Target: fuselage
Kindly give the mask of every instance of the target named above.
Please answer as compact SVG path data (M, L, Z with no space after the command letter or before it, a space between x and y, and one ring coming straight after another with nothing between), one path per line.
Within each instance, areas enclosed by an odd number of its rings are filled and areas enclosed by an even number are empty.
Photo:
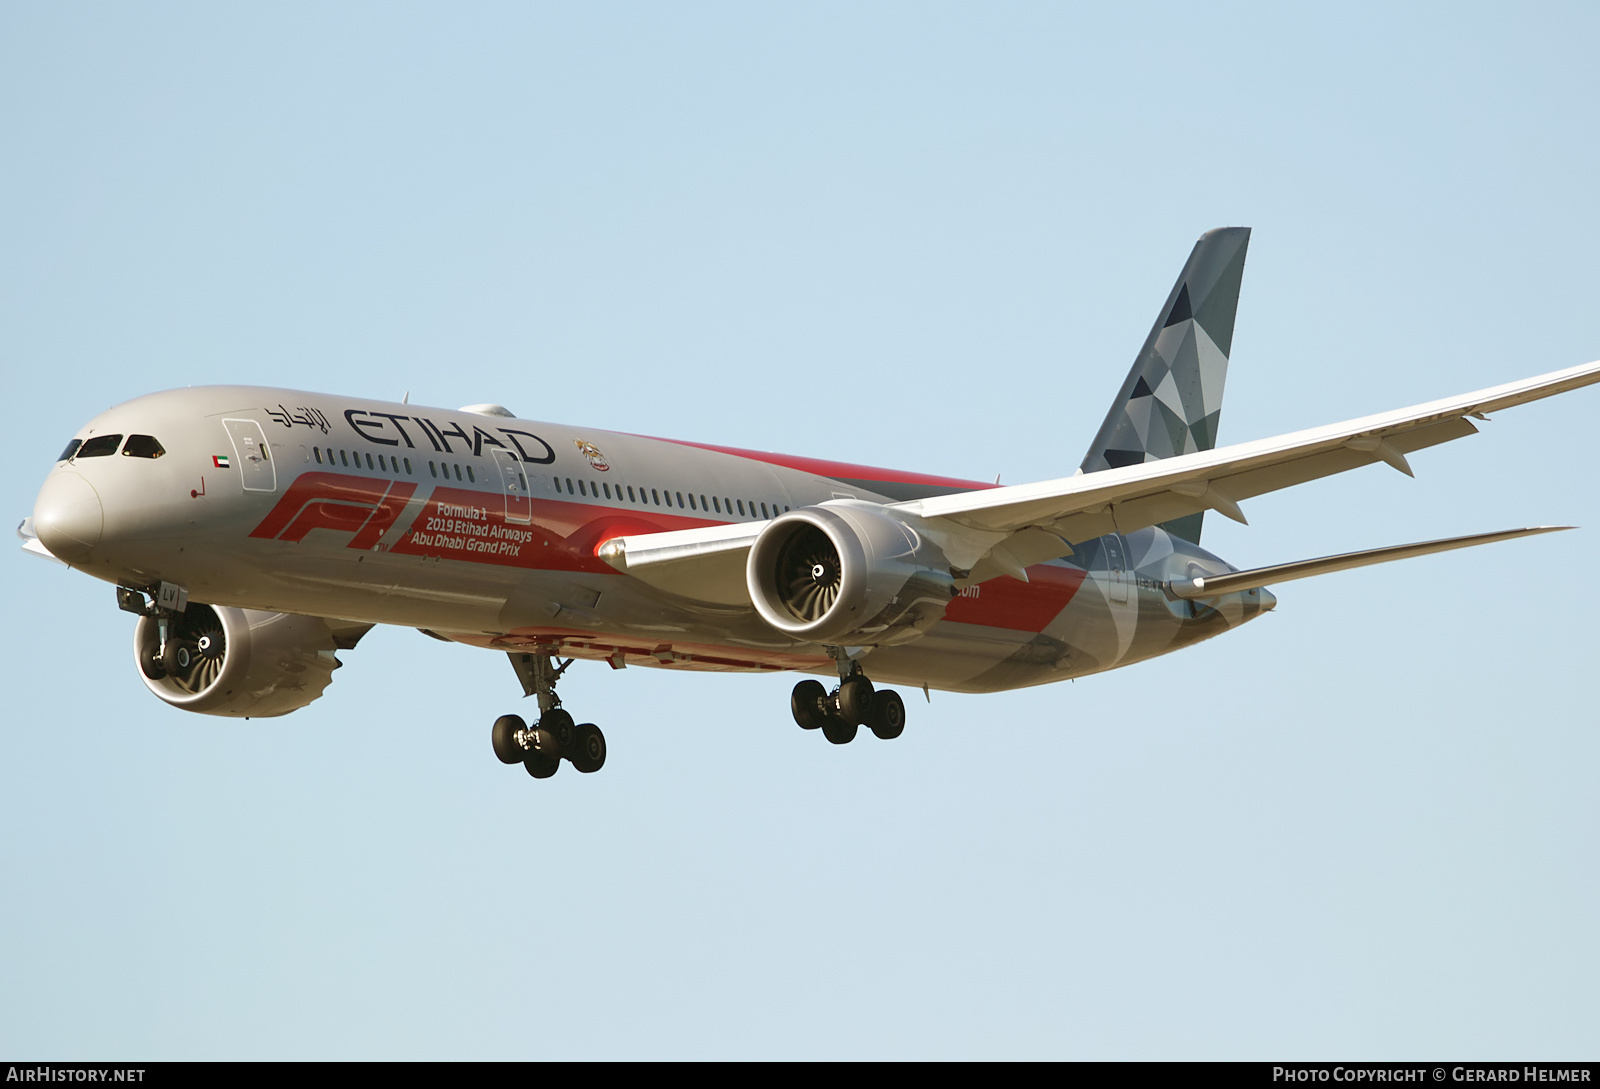
M38 539L58 558L111 583L142 588L165 582L184 587L194 602L421 628L449 639L508 651L541 648L563 656L702 670L834 670L829 651L776 632L747 604L717 604L656 589L602 562L597 549L612 538L739 522L764 523L787 511L843 499L890 503L987 487L981 483L517 419L494 405L452 410L258 387L199 387L153 394L110 409L87 423L46 479L33 514ZM1197 545L1154 527L1078 543L1068 558L1028 567L1028 582L1005 576L961 586L938 624L916 641L870 650L872 674L881 681L960 691L994 691L1089 674L1171 651L1226 630L1272 607L1265 589L1228 595L1205 604L1173 599L1164 588L1171 579L1233 570Z

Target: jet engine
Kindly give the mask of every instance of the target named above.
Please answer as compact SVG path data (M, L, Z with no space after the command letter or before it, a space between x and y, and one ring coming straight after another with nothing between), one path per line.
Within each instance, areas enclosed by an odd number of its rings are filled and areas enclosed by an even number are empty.
M937 545L876 504L843 499L782 514L763 530L749 552L746 575L750 597L762 618L779 631L816 643L840 645L888 645L912 641L938 622L956 591L950 565Z
M140 616L134 638L135 657L146 686L166 703L189 711L229 717L276 717L305 706L321 695L337 665L334 634L325 620L313 617L190 603L184 611L164 618ZM160 627L166 625L165 641Z

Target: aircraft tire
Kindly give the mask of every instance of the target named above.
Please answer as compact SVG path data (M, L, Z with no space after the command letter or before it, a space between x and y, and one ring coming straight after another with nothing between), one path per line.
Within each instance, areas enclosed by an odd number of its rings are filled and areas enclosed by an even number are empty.
M160 661L161 666L167 675L180 674L186 671L194 660L194 648L185 645L180 638L169 638Z
M158 681L165 678L168 674L158 647L152 644L143 649L139 656L140 669L144 676L153 681Z
M826 739L831 743L837 745L847 744L854 740L857 734L858 728L856 723L837 720L831 720L824 723L821 728Z
M545 779L551 777L559 770L560 758L537 752L528 753L523 762L529 775L537 779Z
M576 725L574 745L567 758L579 772L588 774L600 770L604 765L607 754L606 742L602 731L593 723Z
M870 718L868 724L874 735L883 740L891 740L900 736L905 728L906 714L902 699L897 692L890 690L883 690L876 693L873 698Z
M514 737L516 733L526 729L526 722L518 715L503 715L496 719L492 728L492 743L495 754L500 761L508 765L523 762L526 754Z
M575 735L576 727L572 716L562 708L553 708L544 713L539 720L539 727L552 735L555 748L554 755L558 757L573 750L575 743Z
M791 698L791 710L795 721L802 729L813 730L823 726L827 716L823 710L823 701L826 697L826 690L821 683L812 678L798 683L793 690Z
M853 726L869 723L873 702L874 689L869 679L862 675L856 675L843 682L838 693L838 704L840 716Z

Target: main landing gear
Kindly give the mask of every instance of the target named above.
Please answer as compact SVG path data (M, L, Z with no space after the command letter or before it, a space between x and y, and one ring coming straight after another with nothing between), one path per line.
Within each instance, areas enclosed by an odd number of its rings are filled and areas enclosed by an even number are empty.
M899 737L905 728L906 714L902 698L892 690L876 690L858 665L840 652L835 655L839 664L840 684L830 694L818 680L809 679L797 683L791 697L791 709L796 722L805 730L820 729L828 741L837 745L847 744L856 738L859 726L865 725L880 739L889 740Z
M496 756L505 764L522 763L530 776L540 780L554 776L564 758L580 772L590 773L600 770L606 759L606 741L600 729L592 723L577 723L562 706L554 688L560 676L573 661L569 659L557 666L553 657L543 653L510 655L512 663L524 685L526 694L537 694L541 715L531 728L519 715L504 715L495 720L492 730L492 744Z

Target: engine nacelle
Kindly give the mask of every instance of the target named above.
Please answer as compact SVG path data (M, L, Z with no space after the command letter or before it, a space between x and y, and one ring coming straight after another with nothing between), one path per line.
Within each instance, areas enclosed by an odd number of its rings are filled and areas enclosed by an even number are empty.
M816 643L839 645L888 645L914 640L940 620L956 591L950 566L939 547L879 505L856 500L837 500L780 515L762 532L749 552L746 578L751 600L764 620L781 632Z
M192 603L182 612L169 617L167 644L163 653L159 622L154 616L140 616L134 638L135 659L147 687L166 703L188 711L230 717L275 717L303 707L321 696L337 666L334 637L327 623L321 618Z

